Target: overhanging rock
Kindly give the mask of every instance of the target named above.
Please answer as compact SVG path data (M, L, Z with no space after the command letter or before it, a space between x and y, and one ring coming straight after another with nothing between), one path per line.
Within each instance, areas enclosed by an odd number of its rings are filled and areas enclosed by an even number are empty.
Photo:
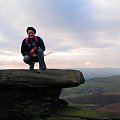
M75 87L85 82L85 80L81 72L76 70L71 70L51 69L47 69L43 74L37 73L37 70L29 71L31 70L19 69L8 69L4 70L0 70L0 120L27 120L35 120L40 119L44 117L45 118L55 114L57 110L69 104L64 100L59 98L60 94L61 94L62 88L73 87Z
M58 87L62 88L73 87L79 86L79 85L84 83L85 81L84 77L82 73L83 72L81 72L77 70L72 70L52 69L48 69L41 74L36 72L38 71L37 70L29 71L31 70L23 69L7 69L5 70L0 70L0 87L6 87L4 86L11 87L36 87L40 88L45 87Z

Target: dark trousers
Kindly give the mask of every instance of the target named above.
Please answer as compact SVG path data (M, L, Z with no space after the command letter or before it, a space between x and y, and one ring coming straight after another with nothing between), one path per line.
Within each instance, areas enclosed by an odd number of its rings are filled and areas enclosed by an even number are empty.
M34 57L36 58L29 56L31 55L25 55L23 60L25 63L30 65L34 63L32 62L39 62L39 69L42 69L40 70L46 69L46 65L44 59L44 53L42 49L38 49L37 53L37 57Z

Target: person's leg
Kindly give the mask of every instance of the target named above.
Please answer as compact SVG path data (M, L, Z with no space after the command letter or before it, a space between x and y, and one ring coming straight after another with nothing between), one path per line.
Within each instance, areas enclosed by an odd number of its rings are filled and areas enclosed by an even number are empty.
M47 69L46 66L44 59L44 55L43 50L39 48L37 52L38 55L39 67L40 70L44 70Z
M34 68L34 63L32 59L29 55L25 55L23 60L25 63L30 65L29 69L30 68L32 71Z

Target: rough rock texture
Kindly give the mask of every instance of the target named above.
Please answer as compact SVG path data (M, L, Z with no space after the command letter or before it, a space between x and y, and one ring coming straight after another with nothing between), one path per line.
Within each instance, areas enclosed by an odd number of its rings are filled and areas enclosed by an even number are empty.
M39 120L43 118L50 117L50 116L55 114L57 110L64 107L68 104L65 100L61 99L59 99L60 93L61 95L62 88L71 87L75 87L85 82L85 80L81 72L76 70L70 70L50 69L47 70L42 74L37 73L37 70L32 71L28 70L24 70L10 69L8 70L0 70L0 120Z
M0 86L3 87L1 86L17 87L40 87L38 88L45 87L55 87L55 88L59 87L63 88L70 87L75 87L79 85L84 83L85 81L85 80L81 72L76 70L66 70L54 69L50 69L46 70L43 74L37 73L37 70L32 71L28 70L14 70L10 69L12 70L0 70Z

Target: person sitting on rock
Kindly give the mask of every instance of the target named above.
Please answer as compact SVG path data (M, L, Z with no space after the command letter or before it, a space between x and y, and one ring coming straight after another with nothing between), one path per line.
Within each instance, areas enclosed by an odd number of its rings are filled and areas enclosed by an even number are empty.
M41 72L46 69L46 65L44 60L44 56L45 46L43 41L39 36L35 36L36 32L36 29L32 27L28 27L26 31L28 36L27 38L26 38L22 41L21 50L22 55L24 56L23 61L27 64L29 64L30 68L29 66L30 70L34 70L34 66L35 62L39 62L39 68L38 72Z

